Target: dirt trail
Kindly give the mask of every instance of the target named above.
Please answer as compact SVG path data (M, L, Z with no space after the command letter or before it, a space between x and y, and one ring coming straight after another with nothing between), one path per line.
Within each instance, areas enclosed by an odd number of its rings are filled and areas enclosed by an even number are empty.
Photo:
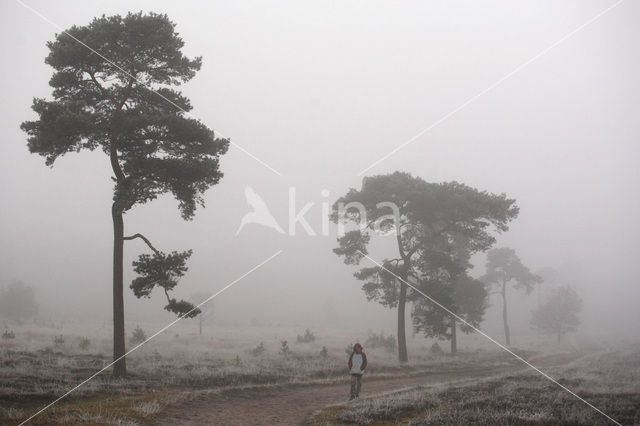
M270 425L274 424L291 425L303 424L312 412L327 405L347 402L349 390L348 376L341 384L325 384L284 387L269 389L257 388L211 396L191 402L184 406L171 408L165 411L157 424L164 425ZM454 371L420 373L409 377L378 379L373 377L364 377L361 397L365 398L378 394L413 386L428 385L472 378L484 378L506 373L521 371L527 367L520 363L496 367L480 367L458 368ZM533 361L534 365L541 367L550 367L563 365L578 358L578 354L563 354L541 357Z

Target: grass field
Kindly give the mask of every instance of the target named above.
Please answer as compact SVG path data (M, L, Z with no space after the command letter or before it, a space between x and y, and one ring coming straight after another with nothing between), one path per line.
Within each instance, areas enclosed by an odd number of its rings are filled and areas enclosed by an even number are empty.
M47 424L53 422L119 423L123 419L137 423L148 423L165 406L192 399L206 393L219 392L244 386L273 386L325 382L344 377L346 350L356 340L343 331L325 330L315 333L313 342L297 342L298 335L304 335L305 330L291 327L245 327L209 326L201 337L190 327L182 326L155 338L127 357L129 377L122 380L111 379L109 369L91 380L36 419L35 423ZM15 423L27 417L77 385L111 362L109 330L82 328L62 330L24 326L15 328L15 338L0 340L0 423ZM435 355L428 352L431 342L417 338L410 347L414 355L411 363L402 367L398 366L396 354L392 347L366 347L372 357L371 374L409 374L414 370L449 362L464 363L494 357L490 352L480 352L452 359L444 355ZM282 343L286 339L289 352L282 352ZM89 339L89 345L82 346L83 339ZM153 332L154 327L148 325L147 333Z
M129 375L126 379L112 380L108 369L35 418L31 424L154 424L166 408L181 406L191 401L245 389L277 389L336 384L345 380L346 349L357 340L363 341L370 360L368 379L402 378L429 371L449 371L510 365L512 357L481 341L465 335L466 346L455 356L430 351L433 341L417 337L409 339L411 362L399 367L394 347L367 338L373 331L354 333L343 330L314 330L314 341L297 342L305 330L291 327L253 327L209 326L202 337L186 324L157 337L127 357ZM476 382L446 389L413 389L399 394L364 400L345 406L331 407L314 417L317 422L393 424L397 419L435 424L494 420L525 419L535 421L555 418L563 407L571 407L566 418L582 422L602 420L535 376L515 375L506 377L497 382ZM17 424L67 392L111 362L109 330L85 328L60 330L26 326L15 328L15 338L0 340L0 424ZM625 405L639 404L636 388L639 350L614 358L610 355L575 366L562 374L565 381L625 419L634 418ZM636 375L626 374L621 368L635 365ZM607 398L616 395L617 406L611 407ZM286 339L288 351L281 350ZM520 351L530 357L533 351ZM147 334L155 329L148 325ZM598 361L605 369L598 370Z
M604 416L575 397L535 372L528 371L518 374L446 386L418 387L327 408L316 413L308 424L445 425L477 424L482 425L582 425L615 424ZM640 424L640 345L620 351L613 351L595 356L587 356L563 368L552 369L548 373L564 385L617 421L624 425Z

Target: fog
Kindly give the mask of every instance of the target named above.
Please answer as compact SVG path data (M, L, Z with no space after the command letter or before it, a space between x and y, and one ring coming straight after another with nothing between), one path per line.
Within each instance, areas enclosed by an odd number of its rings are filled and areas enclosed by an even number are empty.
M125 234L143 233L162 251L194 249L188 272L176 289L176 297L217 291L282 249L281 254L216 297L214 321L226 324L264 324L320 327L326 325L395 330L395 311L367 301L350 267L330 251L337 245L335 224L322 236L323 210L349 189L362 187L362 170L512 72L614 3L610 1L507 2L365 2L228 2L198 3L114 1L53 3L33 0L28 4L62 28L88 23L93 17L142 10L169 14L184 41L187 56L203 56L202 70L181 89L191 99L196 117L280 173L281 177L234 145L222 159L223 180L206 193L206 205L191 222L182 221L175 200L167 196L125 214ZM640 337L634 325L640 322L637 251L640 239L639 148L640 106L639 3L624 2L560 43L403 148L365 172L365 176L405 171L431 182L455 181L517 199L521 214L498 239L496 247L511 246L534 272L547 266L558 269L558 283L545 282L529 296L513 292L510 310L514 332L528 332L529 312L558 284L570 284L584 300L582 333L597 336L613 333L623 338ZM18 279L35 288L42 316L56 320L109 322L111 317L112 185L109 160L102 152L67 154L47 169L43 158L29 153L19 123L36 117L30 108L33 97L50 97L51 68L45 64L46 44L58 30L16 2L3 2L0 125L0 285ZM314 203L305 217L317 235L311 236L298 224L294 236L250 223L236 236L242 216L251 210L244 195L247 185L262 197L282 228L288 232L290 188L295 188L297 213L307 203ZM163 311L164 297L159 289L150 300L139 300L125 287L126 325L141 321L170 322L175 316ZM138 239L125 244L125 286L134 278L130 261L149 249ZM499 299L493 299L482 328L500 336ZM474 255L473 277L484 273L485 254ZM377 260L389 255L382 250L371 252Z

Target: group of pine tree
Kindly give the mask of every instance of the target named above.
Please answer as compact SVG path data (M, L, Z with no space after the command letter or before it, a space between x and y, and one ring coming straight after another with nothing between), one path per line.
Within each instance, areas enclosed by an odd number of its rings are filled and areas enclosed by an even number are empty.
M339 238L334 252L350 265L359 265L366 256L369 265L361 268L353 275L363 282L362 287L367 299L397 310L398 357L402 363L408 360L406 337L406 305L411 302L413 309L411 314L414 330L426 337L451 340L451 352L457 352L457 329L467 333L478 329L488 306L489 291L495 287L501 296L505 342L511 345L511 336L508 319L507 288L512 287L530 292L543 280L522 263L512 248L492 248L496 241L496 234L508 230L508 224L520 213L516 203L504 194L496 195L455 182L430 183L404 172L364 178L361 190L353 189L335 202L331 218L336 222L351 222L357 226ZM576 330L581 300L570 287L562 287L534 313L533 326L558 335L559 341L566 332ZM487 251L486 274L477 279L470 275L472 254ZM375 251L386 250L394 254L379 262L367 256L372 245L378 245ZM389 214L389 201L399 208L395 214ZM394 236L393 244L389 244L389 235ZM563 296L558 304L556 294Z
M113 196L110 207L113 224L113 336L114 376L126 375L123 264L124 243L136 239L143 241L149 250L131 265L138 275L129 286L137 297L149 297L155 288L160 288L167 298L166 309L180 316L193 317L201 313L192 303L171 297L170 293L187 270L186 264L192 252L163 251L155 247L148 236L137 233L125 234L125 215L136 206L150 202L164 194L174 195L184 220L192 219L198 206L204 206L204 193L223 178L218 159L228 150L228 140L215 137L214 132L189 114L192 104L176 87L190 80L201 67L201 58L188 58L181 53L184 44L167 15L132 13L125 16L98 17L86 26L74 26L59 34L48 44L49 54L44 61L55 69L49 83L53 89L52 100L35 98L32 107L38 118L20 125L27 134L29 152L43 156L48 167L66 153L100 150L107 156L113 172ZM400 362L408 359L404 322L407 303L413 304L412 318L415 329L426 336L450 339L455 352L457 327L466 332L480 325L487 303L487 284L497 286L503 296L505 335L509 344L506 289L513 284L531 290L540 279L520 263L512 249L498 249L490 252L486 276L480 281L469 276L470 257L475 253L489 250L496 242L493 233L507 231L509 223L519 214L514 199L481 191L459 183L430 183L406 173L397 172L393 174L364 178L361 190L351 190L336 202L331 219L359 221L359 212L350 211L342 218L337 209L338 203L358 202L365 206L367 219L373 223L382 218L381 230L392 231L396 254L375 265L363 267L356 274L368 299L398 310L398 345ZM370 245L378 242L366 226L343 234L335 251L347 264L359 264L367 254ZM388 211L378 205L382 202L392 202L400 208L400 224L383 220Z

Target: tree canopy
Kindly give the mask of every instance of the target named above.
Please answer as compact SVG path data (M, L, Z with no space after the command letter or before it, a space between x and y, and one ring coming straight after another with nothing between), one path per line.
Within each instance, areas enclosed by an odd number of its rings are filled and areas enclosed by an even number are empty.
M214 138L214 132L197 120L184 113L192 109L190 101L177 90L170 87L190 80L201 67L201 58L189 59L182 54L183 41L175 31L175 26L166 15L130 13L126 16L99 17L86 26L73 26L47 45L50 52L44 61L56 70L49 82L53 89L53 101L35 98L32 106L39 120L24 122L21 127L29 135L28 146L31 152L45 157L47 165L52 166L59 157L70 152L100 149L110 156L115 176L114 198L122 212L152 200L165 193L170 193L178 200L181 213L186 220L192 218L197 205L204 205L202 194L222 177L219 167L219 156L227 151L228 141ZM77 42L74 37L91 47L93 51Z
M461 330L466 333L472 332L474 327L478 328L486 310L488 293L483 283L469 276L467 271L472 267L468 242L464 236L451 236L447 241L432 248L432 252L421 262L423 277L417 283L417 288L466 322L461 322ZM414 309L412 316L415 331L423 333L427 337L451 340L452 353L457 349L456 334L458 319L429 300L423 297L416 297L414 301Z
M534 289L535 285L542 282L542 278L531 272L529 268L525 266L517 255L514 249L506 247L491 249L487 255L486 272L482 278L482 281L489 285L497 285L501 286L506 283L512 283L516 289L524 289L528 294Z
M415 300L415 295L402 281L440 285L467 268L467 263L459 258L460 251L454 246L464 240L466 254L488 249L495 241L492 231L501 232L508 229L508 222L515 218L519 211L513 199L507 198L505 194L495 195L456 182L430 183L404 172L396 172L391 174L363 178L362 190L351 189L334 203L331 219L336 222L344 221L358 224L358 229L348 231L338 238L338 247L333 250L338 255L343 257L345 263L357 265L368 252L368 248L376 235L383 234L395 239L398 255L382 260L383 268L376 266L363 268L355 273L356 278L364 282L362 287L368 300L376 301L389 308L398 308L398 343L400 361L406 360L406 345L404 335L404 305L407 300Z
M557 335L558 342L560 342L565 334L569 332L576 331L580 323L580 319L578 315L582 307L582 301L578 294L569 286L563 286L554 290L547 300L534 311L531 320L531 325L535 328L544 332Z
M472 326L477 328L483 319L487 303L487 292L482 282L465 274L457 278L453 283L431 282L424 283L419 287L424 292L463 319ZM449 314L433 304L429 300L417 298L415 302L416 306L413 315L413 319L416 331L424 333L426 337L450 338L451 334L449 318ZM461 327L463 331L469 332L474 330L462 322Z
M500 232L508 230L508 222L517 217L519 210L514 200L507 198L505 194L497 195L478 190L456 182L430 183L404 172L396 172L392 174L364 178L362 190L352 189L334 203L331 217L334 222L344 219L360 225L359 229L346 232L338 240L339 245L333 252L342 257L347 264L359 264L364 254L368 254L368 246L376 230L383 232L395 231L400 256L385 260L383 267L399 273L404 265L413 270L410 276L419 277L467 268L466 262L460 263L454 254L453 239L464 240L469 253L487 249L496 242L491 227ZM389 285L395 282L396 292L398 287L392 275L378 267L362 268L356 275L358 279L366 281L364 289L369 299L378 301L386 306L393 307L396 302ZM400 209L396 224L391 217L389 208L386 203L392 203ZM340 205L345 206L356 202L365 207L365 214L354 207L340 211ZM365 216L367 223L361 223Z

